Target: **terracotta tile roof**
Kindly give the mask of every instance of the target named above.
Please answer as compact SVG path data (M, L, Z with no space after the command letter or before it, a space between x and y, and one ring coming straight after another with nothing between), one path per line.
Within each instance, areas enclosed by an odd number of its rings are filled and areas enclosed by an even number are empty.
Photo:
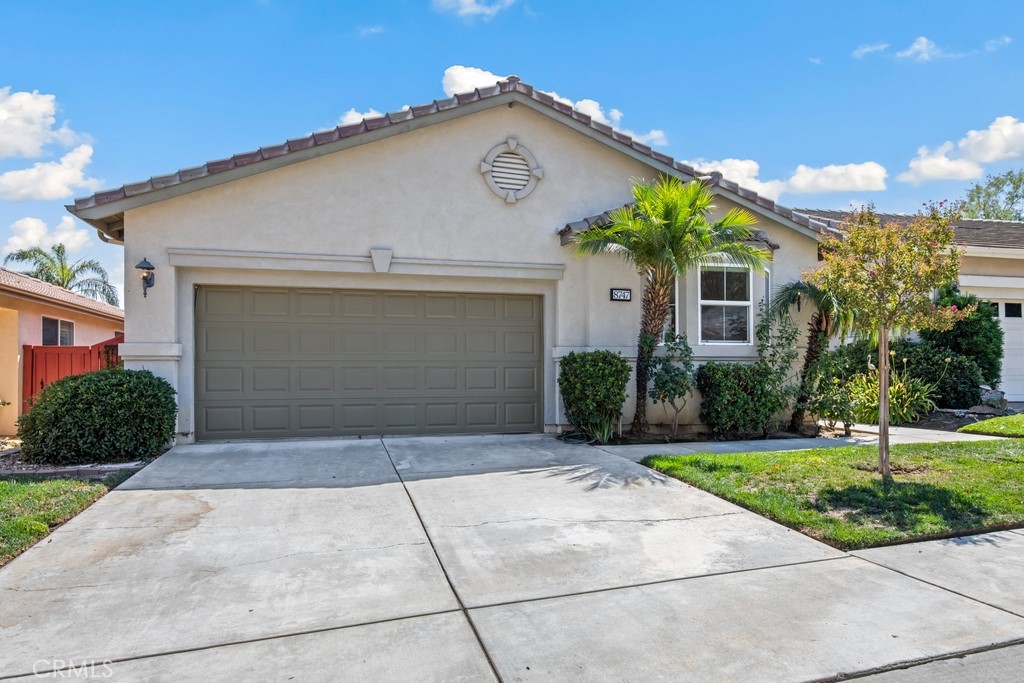
M955 242L962 246L1024 249L1024 222L965 218L953 224L955 232ZM809 209L793 209L802 214L826 223L831 227L838 228L850 216L848 211ZM908 223L914 216L907 214L878 213L879 219L883 222Z
M114 317L124 320L124 310L23 274L0 267L0 291L6 290L30 295L34 298L48 300L58 306L63 305L91 311L109 317Z
M432 117L442 112L493 98L509 99L520 96L542 105L606 137L622 146L691 177L705 177L709 183L752 203L757 207L813 230L822 230L821 226L811 222L806 215L799 214L722 177L720 173L705 174L606 125L512 76L491 86L395 112L289 140L284 143L234 155L229 158L211 161L201 166L179 170L174 173L128 184L116 189L102 191L77 200L66 208L73 214L109 203L206 178L248 165L256 164L318 146L327 145L401 123L423 120L424 125ZM100 228L95 219L89 221Z
M566 224L558 233L561 239L561 244L564 246L572 242L574 235L595 227L603 227L611 223L610 210L572 222ZM793 221L824 235L835 231L830 227L826 223L806 217L800 214L792 214L798 218L807 220L797 220ZM777 250L779 245L771 241L767 233L763 230L757 230L754 241L767 244L773 250ZM788 211L784 206L778 208ZM704 176L706 181L713 180ZM623 206L632 206L631 202Z

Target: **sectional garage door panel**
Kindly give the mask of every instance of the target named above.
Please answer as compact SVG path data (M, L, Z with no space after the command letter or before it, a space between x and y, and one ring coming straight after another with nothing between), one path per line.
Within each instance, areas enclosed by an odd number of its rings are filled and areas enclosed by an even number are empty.
M339 435L541 431L542 299L530 296L203 287L198 290L196 305L196 431L198 439L217 439Z

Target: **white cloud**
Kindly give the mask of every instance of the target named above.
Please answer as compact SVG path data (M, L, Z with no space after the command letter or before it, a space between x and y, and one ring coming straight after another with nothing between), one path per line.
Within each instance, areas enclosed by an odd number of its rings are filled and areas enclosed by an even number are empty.
M77 251L86 245L90 239L90 232L83 227L79 227L71 216L64 216L52 232L43 220L31 217L22 218L11 225L9 230L13 233L8 239L2 253L5 255L17 250L39 247L46 249L57 243L63 243L69 252Z
M959 58L965 56L961 53L953 53L945 51L927 37L921 36L914 40L912 44L905 49L896 53L897 58L908 59L919 62L926 62L942 58L949 59Z
M783 180L763 180L759 179L760 167L759 162L749 159L726 158L721 160L711 161L700 159L682 162L704 172L713 171L721 172L725 179L735 182L744 188L752 190L763 196L776 200L786 189L787 182Z
M823 61L820 57L808 57L808 61L813 64L816 65L820 65L824 62Z
M977 162L984 163L1024 158L1024 123L1012 116L1002 116L995 119L986 130L970 130L958 143L958 147L966 158Z
M436 11L452 13L459 17L470 20L478 17L488 21L502 11L512 6L516 0L492 0L488 2L484 0L432 0L432 6Z
M765 197L776 200L784 193L804 193L808 194L845 191L873 191L886 189L885 179L887 175L886 169L875 161L856 164L832 165L816 168L800 164L788 179L761 179L759 163L751 159L728 158L717 161L707 161L703 159L684 162L701 171L720 171L725 179L730 180Z
M0 91L0 158L13 156L36 157L42 155L44 145L56 142L66 146L70 146L80 141L81 137L67 126L66 122L56 129L56 97L50 94L42 94L37 91L27 92L11 92L11 87L2 87Z
M668 142L665 132L660 129L652 129L645 133L639 133L620 127L624 114L618 108L612 108L606 112L600 102L589 98L574 101L553 91L540 91L590 117L597 122L608 125L642 143L652 146L666 146ZM477 88L493 86L498 82L506 80L508 76L500 76L494 73L480 68L455 65L445 70L442 80L442 86L446 95L450 97L458 93L470 92Z
M889 48L889 44L884 42L877 42L879 43L867 44L863 44L854 49L851 54L853 58L860 59L869 54L877 52L883 52Z
M355 108L351 108L342 115L339 120L339 125L348 125L360 123L362 120L370 118L376 118L382 116L382 113L372 108L365 112L360 113Z
M984 43L984 50L987 52L994 52L1012 43L1012 39L1008 36L1003 36L1001 37L988 40Z
M376 24L378 25L366 26L361 27L358 29L360 37L366 37L379 34L385 32L385 27L382 25Z
M787 183L787 191L799 193L818 193L844 191L872 191L885 190L887 173L885 167L875 161L837 165L833 164L819 168L815 168L799 164Z
M475 67L453 65L445 69L442 80L442 86L446 96L451 97L457 93L463 93L470 92L478 88L493 86L500 81L506 80L507 77L499 76L489 71Z
M58 161L36 163L30 168L10 171L0 174L0 199L9 200L54 200L70 197L79 189L96 190L100 185L100 181L86 176L85 167L90 163L93 149L89 144L82 144L69 152Z
M898 176L898 180L916 185L932 180L963 180L981 177L983 172L981 166L973 161L963 158L951 158L947 155L953 148L953 143L948 141L932 151L926 146L919 147L917 156L909 162L909 169Z
M919 146L917 156L910 161L908 170L897 177L900 181L918 184L931 180L963 180L980 178L983 174L983 164L1003 161L1024 159L1024 123L1013 116L999 116L986 129L970 131L954 145L953 141L947 141L932 151L928 146Z

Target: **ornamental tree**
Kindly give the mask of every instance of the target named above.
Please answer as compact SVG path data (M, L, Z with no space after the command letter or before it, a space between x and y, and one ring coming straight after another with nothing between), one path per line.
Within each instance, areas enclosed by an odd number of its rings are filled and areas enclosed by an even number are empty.
M881 223L872 206L852 213L839 236L829 238L821 244L823 263L817 270L805 274L808 282L836 294L842 307L853 314L852 324L855 332L878 339L879 402L879 472L885 477L891 477L889 435L890 336L896 331L914 329L946 330L971 311L958 310L956 306L945 308L934 305L932 297L934 290L955 281L958 276L961 252L952 247L954 236L952 225L959 217L959 213L943 202L936 205L925 205L924 210L907 223Z

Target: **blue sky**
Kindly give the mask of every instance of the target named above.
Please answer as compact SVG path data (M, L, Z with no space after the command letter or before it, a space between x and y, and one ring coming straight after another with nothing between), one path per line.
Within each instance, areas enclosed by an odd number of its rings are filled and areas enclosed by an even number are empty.
M883 210L913 212L925 201L961 197L965 188L985 175L1024 166L1024 34L1024 4L1016 1L956 2L733 2L717 3L508 0L414 0L365 3L258 0L150 3L108 1L48 3L25 0L0 6L4 38L0 43L0 251L63 240L76 256L100 259L118 285L123 277L121 248L104 245L62 208L70 199L337 125L344 116L389 111L447 96L445 90L470 88L513 73L648 141L661 151L704 168L718 167L729 177L791 206L840 208L870 200Z

